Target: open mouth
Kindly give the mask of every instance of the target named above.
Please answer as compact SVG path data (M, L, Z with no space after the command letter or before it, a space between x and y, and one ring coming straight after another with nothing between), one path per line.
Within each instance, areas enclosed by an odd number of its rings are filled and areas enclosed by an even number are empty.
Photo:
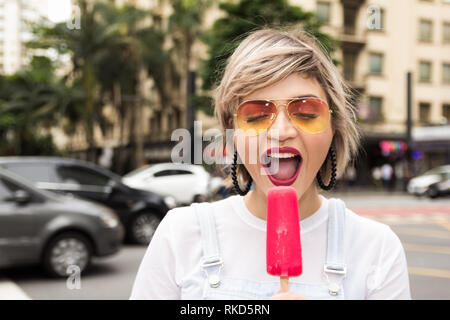
M289 147L282 147L280 148L272 148L267 150L261 157L261 162L267 174L270 181L277 186L287 186L294 183L300 171L302 160L301 154L297 149Z

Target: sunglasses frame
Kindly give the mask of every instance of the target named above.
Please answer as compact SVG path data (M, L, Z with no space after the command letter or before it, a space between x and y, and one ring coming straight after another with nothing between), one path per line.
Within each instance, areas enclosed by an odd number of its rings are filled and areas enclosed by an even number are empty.
M272 125L276 118L278 114L278 110L279 106L284 105L285 108L289 118L292 122L291 116L288 111L288 107L292 102L305 99L310 99L319 100L325 103L331 116L333 114L333 110L330 109L328 103L324 100L320 98L312 96L304 96L306 97L287 98L265 99L254 99L246 100L240 103L236 109L236 112L240 107L246 103L254 101L261 101L273 103L277 109L277 113L272 113L271 119L270 120ZM288 102L284 104L278 104L274 101L278 101L281 100L288 100ZM324 128L322 131L314 133L308 133L311 134L315 134L323 132ZM238 112L234 113L234 117L237 118L237 113ZM305 131L297 126L296 127L298 128L303 131Z

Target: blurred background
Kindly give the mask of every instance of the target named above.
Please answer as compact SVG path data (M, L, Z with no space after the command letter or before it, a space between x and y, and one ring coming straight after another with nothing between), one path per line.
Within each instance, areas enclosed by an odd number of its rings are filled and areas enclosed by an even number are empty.
M199 201L219 200L234 193L224 186L222 170L214 165L178 165L171 163L171 150L179 142L170 140L173 130L184 127L194 135L194 120L202 120L202 130L221 127L213 115L212 90L221 76L225 61L246 32L266 26L297 26L315 35L353 89L357 118L363 134L361 156L344 172L339 172L337 188L327 197L340 197L357 213L389 224L401 239L407 254L413 299L450 299L450 35L450 0L265 0L0 0L0 299L127 299L140 262L158 224L169 209Z

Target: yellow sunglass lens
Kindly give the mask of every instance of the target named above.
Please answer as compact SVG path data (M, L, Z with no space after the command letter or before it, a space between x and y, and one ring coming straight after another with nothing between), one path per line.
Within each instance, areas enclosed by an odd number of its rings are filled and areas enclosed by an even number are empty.
M308 133L318 133L324 130L328 124L330 115L329 110L327 104L323 101L319 99L313 99L302 99L291 102L288 107L288 112L290 116L292 122L299 128L304 131Z
M287 110L290 118L294 125L305 132L313 134L323 131L327 126L330 119L330 114L327 103L321 99L309 98L290 101ZM267 130L272 124L275 118L277 108L273 102L262 100L257 100L253 101L248 101L239 106L236 116L238 128L245 132L248 135L258 135L263 130Z
M237 120L238 128L247 133L255 132L251 135L257 135L262 130L268 129L272 123L273 117L276 111L276 107L272 103L265 101L253 101L242 104L240 107L237 114Z

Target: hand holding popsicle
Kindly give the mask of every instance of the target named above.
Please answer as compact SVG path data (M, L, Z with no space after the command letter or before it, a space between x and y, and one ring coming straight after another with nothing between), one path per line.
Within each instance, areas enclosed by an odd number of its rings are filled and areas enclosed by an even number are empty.
M267 272L272 275L280 276L281 292L289 292L289 286L288 281L289 277L293 277L301 275L302 271L302 259L301 252L300 229L298 203L296 191L293 187L283 186L280 186L269 189L267 197L267 229L266 254Z

